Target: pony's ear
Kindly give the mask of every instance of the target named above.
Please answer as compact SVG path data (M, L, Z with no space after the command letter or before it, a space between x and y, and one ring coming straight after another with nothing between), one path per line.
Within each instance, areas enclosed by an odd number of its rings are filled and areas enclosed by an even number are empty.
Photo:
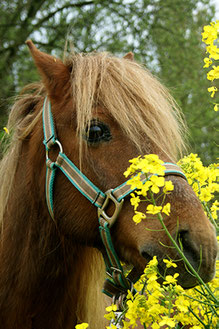
M37 48L31 40L27 40L26 43L28 46L36 66L42 78L49 95L55 97L60 95L64 85L66 85L70 78L70 74L68 69L61 60L38 50Z
M127 59L131 61L134 61L134 54L131 52L129 52L122 58Z

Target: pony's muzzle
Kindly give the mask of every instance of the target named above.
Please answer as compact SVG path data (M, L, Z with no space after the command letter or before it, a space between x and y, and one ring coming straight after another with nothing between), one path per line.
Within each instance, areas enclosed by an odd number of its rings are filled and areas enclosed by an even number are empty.
M183 253L187 259L204 282L209 282L214 278L215 272L215 266L217 255L217 241L212 229L212 240L210 244L207 248L202 241L201 237L194 239L193 232L189 230L185 229L178 229L173 236L178 245ZM175 272L179 273L178 283L182 285L185 288L189 288L193 287L198 284L197 278L191 272L185 264L177 250L170 245L170 247L166 246L162 249L159 244L153 243L155 244L146 244L140 248L140 254L146 259L147 263L156 255L159 263L158 269L161 275L173 274ZM164 258L169 258L176 262L178 268L169 268L167 270L163 261Z

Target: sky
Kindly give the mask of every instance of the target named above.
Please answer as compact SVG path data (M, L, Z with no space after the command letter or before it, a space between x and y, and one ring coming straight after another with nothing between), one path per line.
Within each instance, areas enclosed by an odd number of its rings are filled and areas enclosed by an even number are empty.
M216 9L216 12L215 19L219 20L219 0L211 0L211 2L215 5Z

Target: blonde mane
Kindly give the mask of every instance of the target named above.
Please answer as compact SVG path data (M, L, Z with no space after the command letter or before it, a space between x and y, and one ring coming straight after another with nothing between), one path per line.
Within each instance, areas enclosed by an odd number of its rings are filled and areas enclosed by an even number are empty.
M128 59L115 57L105 52L100 53L78 54L73 53L65 60L65 64L72 69L71 77L72 89L72 93L77 113L77 125L82 144L82 133L92 118L95 114L94 109L99 106L115 119L131 141L136 145L140 153L144 151L144 137L146 136L152 141L154 145L169 157L172 161L176 161L179 155L181 155L185 147L184 141L186 129L182 114L178 108L176 103L167 90L148 70L141 65Z

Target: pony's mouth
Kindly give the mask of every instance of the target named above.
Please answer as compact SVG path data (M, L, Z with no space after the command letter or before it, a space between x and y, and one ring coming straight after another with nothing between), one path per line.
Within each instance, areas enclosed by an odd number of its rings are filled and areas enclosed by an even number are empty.
M163 260L168 258L168 256L165 256L161 251L157 250L153 250L151 246L145 246L142 250L141 254L144 259L146 260L147 264L151 261L156 254L158 263L157 267L158 277L159 277L158 281L161 285L165 280L166 275L172 275L172 277L175 273L179 273L179 275L177 279L177 284L181 285L184 289L189 289L195 287L198 283L198 282L195 276L191 274L192 273L187 270L187 268L182 260L178 260L174 263L177 265L177 269L173 267L167 268ZM211 281L209 279L209 278L203 278L205 282ZM214 275L210 274L209 275L210 279L212 279ZM192 264L194 268L196 264Z

